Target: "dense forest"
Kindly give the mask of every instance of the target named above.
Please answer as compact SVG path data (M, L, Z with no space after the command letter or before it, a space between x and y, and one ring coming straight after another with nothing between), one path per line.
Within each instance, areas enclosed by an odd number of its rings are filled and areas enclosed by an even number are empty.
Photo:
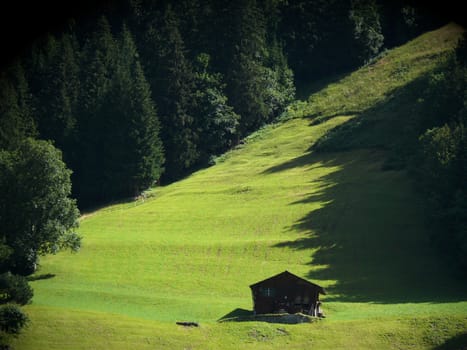
M51 253L66 247L77 249L80 237L67 233L75 227L78 214L76 203L82 209L138 195L156 183L168 183L181 178L194 170L214 163L215 157L238 144L250 133L280 117L287 106L303 88L367 64L383 52L443 23L434 13L407 0L390 1L376 0L243 0L239 1L191 0L122 0L107 2L85 16L68 19L64 25L45 33L20 55L3 67L0 76L0 221L1 233L0 256L3 271L29 275L39 254ZM412 151L417 156L404 158L402 167L415 164L412 172L427 199L433 220L447 229L444 237L433 237L443 249L452 249L455 262L466 265L467 232L467 152L466 119L467 45L464 39L444 71L433 77L426 93L425 103L415 112L431 115L429 119L415 128L399 147ZM2 281L4 290L19 283L9 273ZM25 213L22 220L15 219L18 212Z
M363 65L384 49L401 43L430 27L437 25L434 17L404 2L350 1L242 1L233 3L228 1L128 1L112 2L79 21L70 19L64 28L48 33L34 42L31 48L2 73L2 118L0 146L12 150L21 138L28 136L52 141L63 153L63 159L72 172L73 194L82 208L137 195L159 180L166 183L180 178L197 168L212 163L213 158L236 144L249 133L276 119L295 97L295 87Z

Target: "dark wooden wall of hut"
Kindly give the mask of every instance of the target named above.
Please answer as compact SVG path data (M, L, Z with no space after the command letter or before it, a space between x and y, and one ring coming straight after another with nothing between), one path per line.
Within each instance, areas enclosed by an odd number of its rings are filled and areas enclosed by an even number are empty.
M301 312L317 316L318 310L319 294L324 292L321 287L298 277L286 271L285 272L251 286L255 313L260 314L284 312L293 313Z

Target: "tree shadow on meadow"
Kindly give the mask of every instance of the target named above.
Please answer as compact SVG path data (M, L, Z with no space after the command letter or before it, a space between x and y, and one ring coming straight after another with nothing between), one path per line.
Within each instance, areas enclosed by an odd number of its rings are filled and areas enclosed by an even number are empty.
M396 92L380 104L362 113L349 123L359 121L355 129L342 127L343 133L334 140L344 139L349 144L329 148L329 152L315 152L316 145L311 146L308 153L277 166L267 169L265 173L280 172L297 167L330 167L326 175L309 183L311 189L316 188L306 198L289 204L293 206L306 203L322 203L321 208L312 211L286 229L299 233L300 237L294 240L277 243L275 247L287 247L295 250L316 249L310 258L310 272L306 277L313 281L329 281L327 301L344 301L390 303L415 302L443 302L467 300L467 285L457 278L456 273L443 264L430 243L429 231L424 222L423 204L417 195L405 171L387 170L388 142L398 136L406 121L405 117L412 107L414 95L420 80Z
M434 302L466 300L467 290L446 267L441 264L430 243L427 230L423 222L423 208L404 173L397 171L382 171L382 152L366 151L356 151L341 155L331 154L313 157L317 159L322 156L320 163L338 170L318 179L321 184L320 191L289 205L295 205L311 202L324 204L321 208L312 211L288 228L302 235L295 240L278 243L275 247L287 247L296 250L316 248L309 263L312 268L306 277L314 281L319 280L337 281L327 289L327 301L354 301L388 303L411 302Z
M433 350L467 350L467 332L460 334L453 337L449 339L442 344L434 348Z
M27 280L31 282L41 280L45 280L50 279L56 277L56 275L51 273L46 273L48 274L38 274L31 276L27 277Z
M218 319L217 322L227 322L232 321L239 322L247 320L251 320L251 319L254 315L253 311L252 310L248 310L241 308L237 308Z

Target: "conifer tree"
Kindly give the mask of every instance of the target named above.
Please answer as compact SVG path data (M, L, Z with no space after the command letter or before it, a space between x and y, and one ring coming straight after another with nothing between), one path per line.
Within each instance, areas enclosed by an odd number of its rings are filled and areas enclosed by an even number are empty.
M254 0L243 0L236 2L219 3L217 10L219 14L217 28L222 36L218 40L216 64L225 74L227 86L226 90L228 98L235 110L241 117L240 131L242 136L260 126L268 119L269 111L266 100L264 85L264 66L262 61L267 54L265 38L266 29L263 15Z
M138 57L138 53L131 35L126 25L125 25L118 41L118 53L115 73L113 77L108 97L105 102L105 113L111 117L107 120L107 131L102 135L103 141L103 193L106 198L124 197L137 195L158 180L162 172L163 156L162 144L159 138L159 121L157 117L149 86L144 76Z
M224 2L216 3L217 22L216 27L216 48L213 54L215 67L225 74L226 92L230 102L236 112L241 116L240 127L240 136L244 136L248 133L271 121L280 114L284 107L294 96L292 73L288 68L287 63L277 36L274 32L277 28L279 20L277 16L278 7L275 2L248 0L244 0L237 2Z
M143 64L147 78L151 86L153 97L158 109L158 114L161 124L161 135L166 155L165 178L170 180L182 176L199 159L199 152L197 148L198 136L194 127L194 117L190 108L192 95L194 90L194 77L191 65L187 59L183 40L179 31L179 21L169 5L163 12L153 18L146 26L142 48Z
M33 119L30 95L27 82L25 78L24 71L20 63L16 62L7 69L0 73L0 149L14 149L20 141L26 137L36 135L36 125Z
M160 128L155 106L152 100L150 88L146 80L140 63L137 49L128 27L124 26L118 38L114 37L107 19L103 16L99 21L95 32L84 45L81 96L83 102L80 110L79 129L80 144L76 178L77 192L83 205L122 198L136 195L150 186L160 177L164 160L162 144L158 134Z
M173 2L174 12L184 15L179 16L179 30L184 40L185 46L187 50L187 56L194 64L199 54L208 53L212 55L212 44L215 34L213 31L213 20L216 15L214 11L213 0L199 0L195 1L189 0L178 0L180 1Z
M33 51L30 58L30 78L34 104L34 113L37 121L40 138L54 140L55 145L68 155L72 147L73 139L76 133L77 111L79 92L79 50L77 40L74 34L71 30L62 34L58 39L49 34ZM68 156L64 158L68 162Z
M345 0L299 0L292 2L282 3L280 28L294 73L298 82L321 78L348 70L360 65L378 53L384 41L380 22L379 9L375 1Z
M108 104L106 100L108 98L116 68L117 48L116 42L112 34L110 24L104 16L98 20L95 31L89 36L84 44L80 75L81 79L79 114L78 126L79 140L77 151L79 155L76 159L74 179L74 189L81 205L88 205L105 200L103 192L104 172L105 145L103 136L108 132L109 121L112 117L105 108Z

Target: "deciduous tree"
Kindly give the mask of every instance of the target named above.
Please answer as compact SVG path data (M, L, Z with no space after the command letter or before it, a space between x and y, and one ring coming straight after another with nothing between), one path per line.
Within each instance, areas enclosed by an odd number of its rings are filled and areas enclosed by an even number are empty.
M48 142L24 139L14 151L0 151L0 217L1 235L6 245L12 249L12 253L9 259L9 269L14 272L26 275L34 272L38 256L42 254L55 253L64 248L79 249L80 245L80 238L73 230L77 227L79 212L76 205L76 201L70 198L71 190L70 172L62 161L61 152Z

